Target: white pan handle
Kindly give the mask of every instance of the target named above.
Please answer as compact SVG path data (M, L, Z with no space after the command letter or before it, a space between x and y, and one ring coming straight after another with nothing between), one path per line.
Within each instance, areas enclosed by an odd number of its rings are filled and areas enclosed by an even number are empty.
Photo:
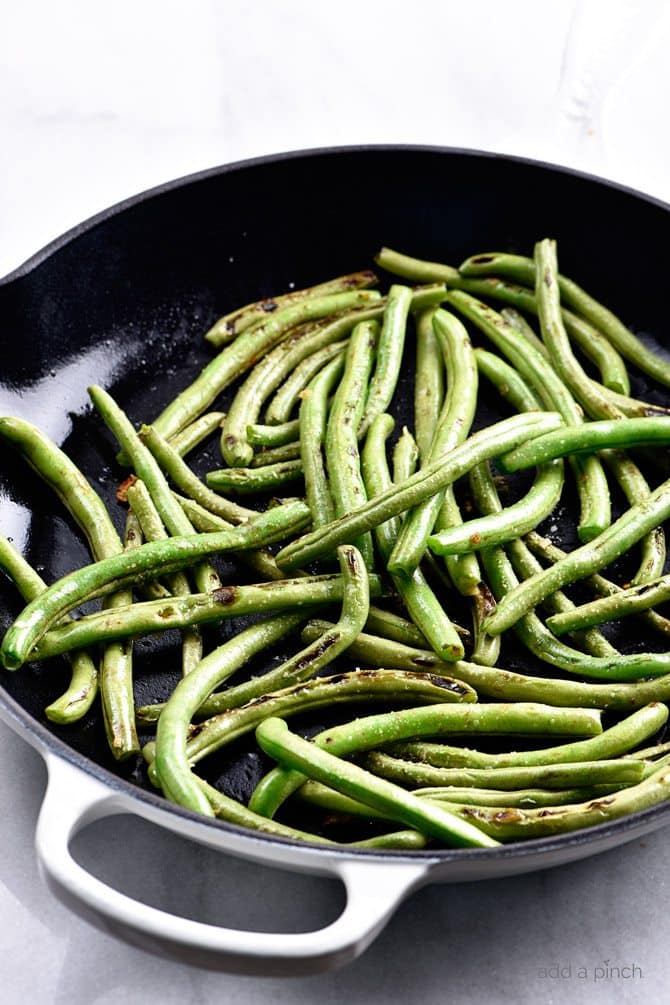
M193 921L143 904L105 884L81 867L71 855L69 845L76 833L88 824L103 817L133 811L133 803L62 759L46 754L49 780L36 831L36 847L41 873L52 892L71 909L105 931L152 952L177 960L220 970L257 975L294 975L320 972L337 967L358 956L377 935L404 897L426 878L428 863L358 861L330 859L325 868L345 884L347 901L342 914L330 925L313 932L293 934L241 931Z

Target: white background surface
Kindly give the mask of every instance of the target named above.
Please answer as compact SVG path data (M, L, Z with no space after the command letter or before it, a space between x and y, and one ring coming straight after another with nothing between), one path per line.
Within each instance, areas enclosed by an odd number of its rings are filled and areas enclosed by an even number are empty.
M163 180L223 162L281 150L359 142L419 142L504 150L577 165L670 198L670 131L666 113L670 12L663 2L481 0L475 5L444 1L332 3L192 0L188 3L119 0L107 6L77 0L4 2L0 3L0 274L5 274L47 241L107 205ZM669 927L665 903L670 848L666 831L587 863L525 878L469 887L436 887L417 893L363 958L338 975L287 981L220 976L157 960L104 937L63 910L41 886L31 842L44 779L38 757L0 725L0 804L4 808L0 848L0 1000L5 1003L227 1002L425 1002L636 1002L665 1000ZM264 872L193 849L134 825L89 835L81 845L111 880L124 875L167 907L181 892L198 916L242 924L295 926L304 906L306 926L336 908L331 887ZM638 965L644 977L611 982L537 976L543 966L597 967L606 961L612 966Z

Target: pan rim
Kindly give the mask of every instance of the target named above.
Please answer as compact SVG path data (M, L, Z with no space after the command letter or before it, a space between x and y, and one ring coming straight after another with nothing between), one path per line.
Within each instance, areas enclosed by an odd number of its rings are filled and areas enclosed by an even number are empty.
M222 164L177 177L150 187L115 203L81 221L44 245L15 268L0 279L0 288L26 276L70 243L102 223L140 204L169 192L222 175L232 174L252 168L301 159L308 159L326 156L362 153L410 153L470 157L485 160L496 160L556 172L612 189L641 200L666 212L670 212L670 203L626 184L566 165L523 156L473 148L425 144L357 144L308 148L262 155Z
M518 841L492 848L457 848L407 852L347 848L343 845L317 845L253 831L222 820L207 818L170 802L163 797L136 786L78 752L27 711L0 686L0 711L4 711L3 719L23 740L31 737L40 753L51 752L110 789L148 806L162 814L244 839L249 845L299 848L301 856L313 857L315 865L328 859L425 864L426 868L449 862L504 862L521 859L545 858L566 850L615 840L623 844L629 831L631 838L670 817L670 800L606 823L556 836ZM390 143L318 147L274 153L227 163L184 175L158 184L120 201L85 219L49 242L0 280L0 288L25 277L76 239L103 223L151 199L208 179L257 167L326 156L371 153L400 153L467 157L516 164L567 175L633 197L670 214L670 204L625 184L568 166L522 156L493 151L425 144L394 144Z

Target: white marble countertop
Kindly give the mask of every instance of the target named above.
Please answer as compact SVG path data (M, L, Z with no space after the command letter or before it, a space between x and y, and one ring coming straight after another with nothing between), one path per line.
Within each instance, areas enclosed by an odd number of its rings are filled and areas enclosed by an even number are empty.
M300 0L215 1L123 0L105 7L78 0L26 0L3 8L0 58L0 276L68 227L107 205L161 181L223 162L280 150L363 142L432 143L516 152L582 167L670 199L670 132L663 106L669 83L670 14L662 1L481 1L475 6L447 0L419 0L409 7L394 0L319 5ZM590 861L514 880L425 889L416 893L363 957L340 973L298 980L244 978L215 974L161 961L95 931L59 906L38 879L33 848L34 827L44 785L44 770L37 755L0 723L0 801L4 808L0 862L0 999L4 1004L191 1002L211 1001L321 1003L378 1001L562 1003L663 1001L670 919L663 910L670 846L666 830ZM196 859L182 842L124 819L109 830L95 828L80 840L82 856L97 863L111 882L125 874L165 907L173 901L172 877L179 876L194 915L234 925L304 927L335 911L337 898L330 884L263 870L199 850ZM612 976L617 968L637 968L629 978Z

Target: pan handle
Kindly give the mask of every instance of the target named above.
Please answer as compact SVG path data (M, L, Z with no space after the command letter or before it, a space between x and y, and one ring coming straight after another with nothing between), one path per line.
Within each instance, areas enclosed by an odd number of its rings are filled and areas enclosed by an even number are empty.
M149 906L115 890L85 870L71 855L69 844L78 831L97 819L138 810L134 802L51 753L45 755L49 779L36 830L36 847L40 871L50 890L68 907L103 930L137 946L166 957L214 969L254 975L293 975L315 973L338 967L358 956L375 938L404 897L425 880L430 863L380 862L329 859L325 863L327 872L344 883L347 900L342 914L332 923L317 931L295 934L240 931L189 920Z

